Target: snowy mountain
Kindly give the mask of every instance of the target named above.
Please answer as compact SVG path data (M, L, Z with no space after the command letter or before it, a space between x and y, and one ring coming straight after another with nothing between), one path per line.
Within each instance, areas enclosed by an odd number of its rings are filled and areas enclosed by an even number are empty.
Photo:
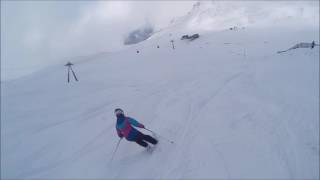
M184 26L184 29L193 30L215 31L227 29L231 27L249 27L253 26L263 28L263 27L278 26L292 26L292 28L297 28L297 24L302 22L306 26L311 26L319 28L319 22L316 20L320 17L313 14L318 14L315 8L306 7L300 6L302 2L280 2L275 6L269 2L246 2L242 1L234 2L212 1L199 1L193 5L193 8L184 16L172 20L170 25L180 25ZM320 5L314 2L309 2L314 4L315 7Z
M79 60L74 59L73 68L79 80L67 83L67 70L63 65L51 67L20 79L1 82L1 179L62 178L91 179L97 178L112 179L140 179L144 178L167 179L197 179L201 178L244 179L253 178L274 179L319 179L319 47L298 49L279 54L277 52L301 42L319 41L319 29L306 26L295 29L282 26L265 27L251 26L235 31L228 30L228 24L221 30L191 30L200 33L200 38L194 41L183 41L179 38L187 32L186 28L191 19L198 16L192 15L188 19L181 20L179 25L175 24L157 33L147 40L117 52L105 53ZM114 108L122 107L128 116L133 117L158 134L160 143L151 154L134 143L122 140L112 162L110 160L119 138L116 134ZM170 42L173 38L176 49L172 49ZM173 145L167 139L174 141ZM148 131L141 130L149 135Z
M124 43L125 45L136 44L147 39L152 35L153 31L154 31L152 26L148 24L144 25L144 26L129 33L127 37L125 38Z

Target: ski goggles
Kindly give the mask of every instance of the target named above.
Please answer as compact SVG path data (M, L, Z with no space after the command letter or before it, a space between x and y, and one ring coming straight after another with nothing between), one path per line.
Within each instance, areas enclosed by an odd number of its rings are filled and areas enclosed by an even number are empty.
M115 111L115 115L117 115L124 114L123 110L119 109L116 109Z

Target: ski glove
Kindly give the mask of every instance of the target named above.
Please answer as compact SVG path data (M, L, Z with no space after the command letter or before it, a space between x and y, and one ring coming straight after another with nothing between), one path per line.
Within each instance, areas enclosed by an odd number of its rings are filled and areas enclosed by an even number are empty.
M123 134L121 133L119 129L115 129L117 130L117 133L120 139L121 138L122 139L123 138Z
M140 124L139 128L144 128L146 127L142 124Z

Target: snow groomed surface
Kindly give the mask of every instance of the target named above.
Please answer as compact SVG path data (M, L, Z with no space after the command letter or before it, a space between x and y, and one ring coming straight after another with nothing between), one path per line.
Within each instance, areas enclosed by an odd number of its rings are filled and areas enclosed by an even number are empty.
M164 178L168 179L201 178L246 179L251 178L276 179L319 179L319 45L312 49L298 49L280 54L275 53L303 41L310 42L319 38L318 29L243 28L236 31L225 30L200 33L200 37L192 42L179 40L184 31L180 27L173 27L160 32L148 40L120 51L71 62L80 82L71 81L68 85L66 79L67 73L64 66L54 66L28 76L15 80L1 83L1 179L18 178L64 178L89 179L98 178L111 179ZM110 159L118 140L115 129L115 118L112 110L119 107L124 109L127 115L134 117L156 133L176 142L172 144L159 137L160 143L151 154L134 143L122 141L111 164ZM171 49L170 39L175 39L175 50Z

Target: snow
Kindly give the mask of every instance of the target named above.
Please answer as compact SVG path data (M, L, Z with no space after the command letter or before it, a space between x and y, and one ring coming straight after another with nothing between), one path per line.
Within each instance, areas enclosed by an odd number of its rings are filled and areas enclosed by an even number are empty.
M144 179L148 178L165 179L207 178L240 179L258 178L269 179L319 179L319 45L313 49L298 49L278 55L277 51L294 45L302 41L310 42L319 39L318 29L302 28L297 29L259 28L250 27L236 31L225 30L201 32L199 38L191 42L179 40L181 36L186 33L178 27L165 30L148 40L117 52L112 52L72 61L79 83L71 79L71 83L67 83L67 70L63 65L50 67L36 73L16 80L1 82L1 178L19 178L30 179L34 178L115 179ZM134 143L122 140L112 162L110 160L118 140L115 129L115 118L112 110L119 107L123 108L127 115L133 117L158 134L160 142L156 149L151 153ZM170 39L175 39L175 51L171 47ZM165 138L173 140L174 144L169 143ZM148 134L147 130L140 130Z

